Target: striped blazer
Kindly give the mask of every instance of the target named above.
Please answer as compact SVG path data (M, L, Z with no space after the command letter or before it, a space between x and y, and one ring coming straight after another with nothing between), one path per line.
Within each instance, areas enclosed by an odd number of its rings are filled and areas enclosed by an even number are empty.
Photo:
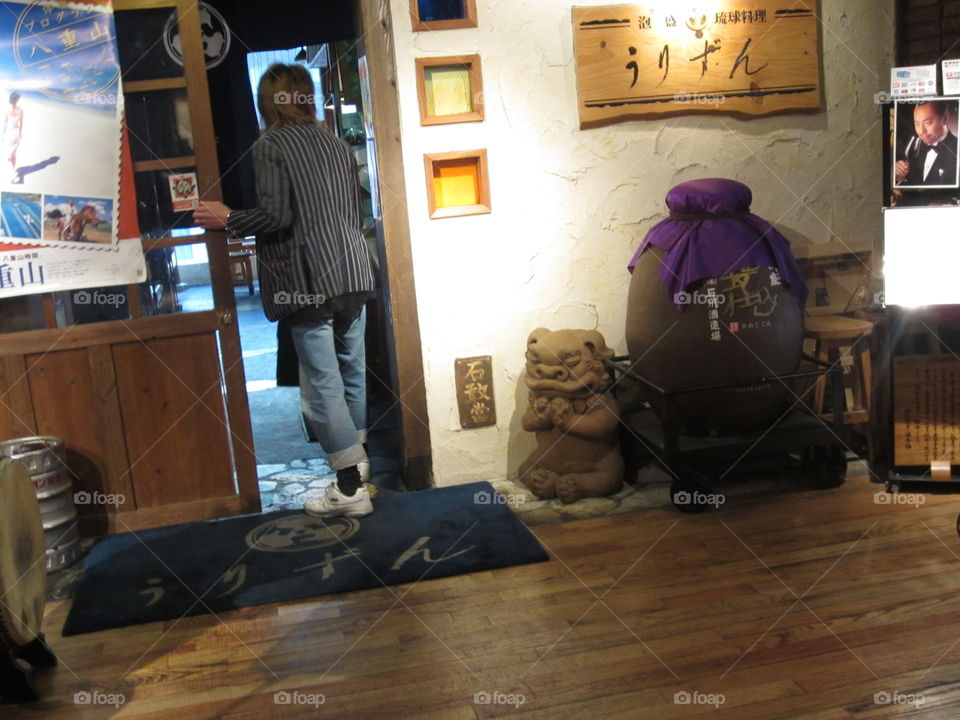
M267 132L252 147L256 176L258 208L230 212L227 231L238 236L255 234L261 299L266 317L275 322L301 308L314 307L333 297L350 292L372 291L375 286L369 251L361 232L362 216L357 163L349 146L318 123L313 125L286 125Z

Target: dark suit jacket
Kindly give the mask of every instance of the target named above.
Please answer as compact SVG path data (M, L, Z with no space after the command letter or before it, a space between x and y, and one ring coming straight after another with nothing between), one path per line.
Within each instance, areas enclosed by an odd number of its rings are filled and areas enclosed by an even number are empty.
M957 186L957 159L958 145L956 136L949 132L947 136L937 147L937 157L925 179L923 175L926 151L910 163L910 168L906 180L900 185L944 185Z

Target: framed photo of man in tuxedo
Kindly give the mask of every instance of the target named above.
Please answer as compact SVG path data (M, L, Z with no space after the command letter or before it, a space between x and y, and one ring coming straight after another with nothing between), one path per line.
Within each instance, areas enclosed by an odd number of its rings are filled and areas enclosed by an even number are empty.
M927 97L895 101L895 130L893 162L893 187L899 189L933 189L958 188L960 181L958 173L958 117L960 113L960 98Z

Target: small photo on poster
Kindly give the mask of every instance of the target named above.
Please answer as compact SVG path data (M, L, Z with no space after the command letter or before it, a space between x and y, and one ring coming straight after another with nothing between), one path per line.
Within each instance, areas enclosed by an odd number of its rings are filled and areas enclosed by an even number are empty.
M0 229L3 237L10 237L36 239L40 239L42 226L41 217L41 195L36 193L1 192L0 197Z
M960 113L960 98L926 98L895 102L895 125L893 183L896 188L907 189L957 188L960 184L958 176L958 117Z
M42 240L68 242L106 244L112 243L113 203L112 199L70 196L46 195L44 199Z

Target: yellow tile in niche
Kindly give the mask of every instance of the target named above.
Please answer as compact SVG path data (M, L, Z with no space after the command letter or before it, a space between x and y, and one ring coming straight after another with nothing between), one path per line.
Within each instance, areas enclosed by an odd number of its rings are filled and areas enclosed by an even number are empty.
M470 74L469 68L461 65L450 65L425 68L424 77L428 114L435 117L453 115L472 112L473 108Z
M476 157L460 160L439 162L434 165L434 190L437 208L444 208L475 205L480 202L479 191L478 164Z

